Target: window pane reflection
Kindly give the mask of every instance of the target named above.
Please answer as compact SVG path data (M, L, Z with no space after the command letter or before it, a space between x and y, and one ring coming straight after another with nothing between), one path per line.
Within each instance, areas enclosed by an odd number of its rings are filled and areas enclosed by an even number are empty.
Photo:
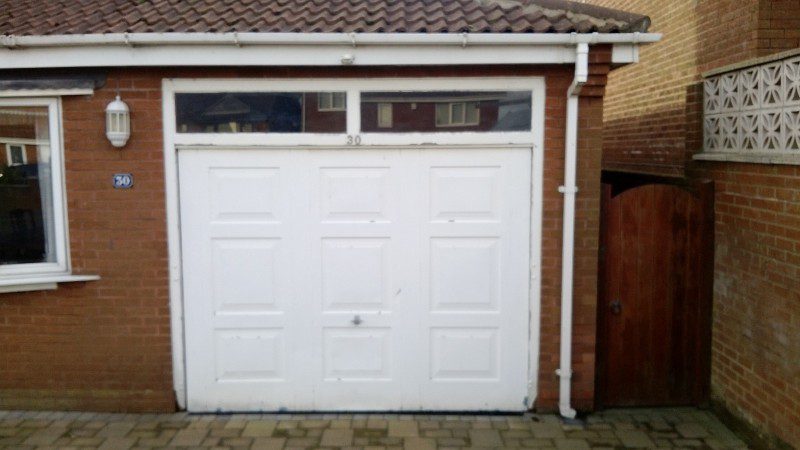
M478 132L531 131L531 91L437 91L435 92L361 92L361 126L363 132ZM386 118L391 117L391 124Z
M258 93L188 93L176 94L177 132L182 133L344 133L346 129L346 96L344 92L260 92Z
M3 152L0 156L0 265L51 262L55 262L53 208L48 107L19 107L2 106L0 110L0 148Z

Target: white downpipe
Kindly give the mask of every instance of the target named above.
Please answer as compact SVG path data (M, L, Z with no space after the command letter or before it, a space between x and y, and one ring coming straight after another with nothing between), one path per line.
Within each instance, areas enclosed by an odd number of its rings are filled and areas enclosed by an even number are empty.
M575 418L576 412L571 406L571 380L572 376L571 361L572 356L573 306L574 233L575 217L575 201L577 190L576 182L579 93L588 78L588 43L577 43L576 48L576 62L574 79L568 90L566 108L567 112L566 131L564 184L558 190L564 195L563 222L562 268L561 292L560 367L556 372L560 379L559 388L559 411L564 418Z

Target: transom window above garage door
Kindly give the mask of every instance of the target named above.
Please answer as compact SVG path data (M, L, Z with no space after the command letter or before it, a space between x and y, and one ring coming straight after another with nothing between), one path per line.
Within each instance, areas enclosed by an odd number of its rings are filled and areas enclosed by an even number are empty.
M216 92L214 93L176 93L177 130L180 133L345 133L346 129L346 92Z
M531 91L460 91L406 91L362 92L360 98L361 131L368 132L396 133L401 132L484 132L531 131Z
M432 78L428 79L405 79L207 80L178 80L165 82L165 96L172 94L175 119L173 137L175 145L293 145L353 146L366 145L529 144L542 125L544 86L542 78Z

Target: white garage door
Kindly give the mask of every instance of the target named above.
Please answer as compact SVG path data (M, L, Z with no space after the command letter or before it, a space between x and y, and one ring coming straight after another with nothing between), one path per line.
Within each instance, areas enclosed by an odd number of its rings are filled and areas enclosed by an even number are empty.
M393 150L363 149L355 150L179 150L179 169L184 283L188 409L193 411L358 410L522 410L527 392L529 324L530 149L414 149Z

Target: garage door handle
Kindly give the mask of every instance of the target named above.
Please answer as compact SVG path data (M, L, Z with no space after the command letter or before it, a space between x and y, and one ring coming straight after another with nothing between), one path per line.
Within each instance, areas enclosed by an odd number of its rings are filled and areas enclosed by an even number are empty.
M359 315L355 315L354 319L350 322L356 326L360 325L362 322L362 320Z

